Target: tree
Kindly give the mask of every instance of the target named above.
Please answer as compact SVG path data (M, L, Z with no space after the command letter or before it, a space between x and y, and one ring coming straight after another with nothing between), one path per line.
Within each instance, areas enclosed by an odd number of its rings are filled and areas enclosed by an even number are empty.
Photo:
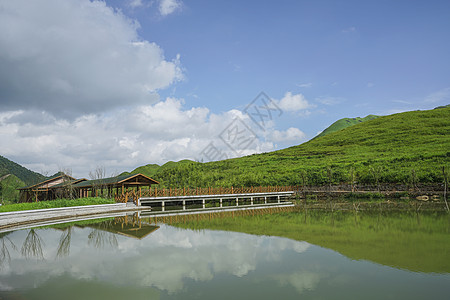
M101 166L97 166L94 170L89 172L89 176L93 181L93 192L97 197L97 190L101 190L101 196L103 196L103 191L106 185L104 181L104 179L106 176L106 171L105 167Z

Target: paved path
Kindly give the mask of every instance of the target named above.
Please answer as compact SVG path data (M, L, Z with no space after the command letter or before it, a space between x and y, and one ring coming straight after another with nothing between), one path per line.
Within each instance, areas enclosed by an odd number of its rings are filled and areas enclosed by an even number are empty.
M104 215L107 216L112 216L129 212L134 212L140 210L149 210L149 207L138 207L132 203L129 204L121 203L111 204L57 208L22 211L12 212L0 213L0 232L8 231L22 228L23 227L29 227L30 224L34 224L39 225L52 223L58 223L62 221L66 222L67 221L92 218Z

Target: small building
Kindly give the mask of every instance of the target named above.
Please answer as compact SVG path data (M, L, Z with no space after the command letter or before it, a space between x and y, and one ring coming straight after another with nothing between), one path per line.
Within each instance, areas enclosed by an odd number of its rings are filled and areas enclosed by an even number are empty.
M85 197L106 196L109 198L115 197L117 201L117 199L126 194L129 190L135 190L137 195L142 187L147 187L150 189L151 185L160 183L149 177L139 173L140 174L136 174L124 175L114 177L92 180L83 181L78 183L73 186L79 192L78 197L81 198ZM124 202L124 199L118 199L122 202Z
M58 174L42 182L21 188L19 189L20 193L20 202L29 202L36 201L51 200L59 198L67 198L71 195L66 193L66 188L73 184L87 179L76 179L70 176L63 173L58 173Z
M135 190L137 195L141 188L150 188L152 184L160 184L155 180L142 174L137 174L123 175L112 177L92 180L82 179L76 179L68 175L62 173L45 181L29 186L20 189L20 202L28 202L50 200L61 198L79 198L100 196L104 197L113 198L122 202L128 199L121 199L130 189Z

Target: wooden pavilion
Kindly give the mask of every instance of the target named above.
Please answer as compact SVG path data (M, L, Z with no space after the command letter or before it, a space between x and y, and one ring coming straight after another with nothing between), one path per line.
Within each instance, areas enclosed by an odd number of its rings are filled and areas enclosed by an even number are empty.
M111 198L116 198L120 195L124 195L129 189L139 192L142 187L149 187L153 184L160 184L155 180L142 174L121 175L114 177L91 180L83 179L76 179L68 175L62 173L40 183L25 187L20 189L20 202L27 202L49 200L60 198L79 198L101 196L105 196Z
M76 179L66 174L62 173L58 173L58 174L42 182L25 187L19 189L20 193L20 202L27 202L47 200L52 200L57 198L70 197L70 192L65 188L72 186L72 185L86 180L87 179Z
M122 195L131 189L135 189L137 193L142 187L146 187L150 188L152 184L160 184L155 180L140 173L138 174L122 175L114 177L92 180L83 181L78 183L73 186L79 192L78 197L80 198L87 197L102 196L106 195L110 197L114 195Z

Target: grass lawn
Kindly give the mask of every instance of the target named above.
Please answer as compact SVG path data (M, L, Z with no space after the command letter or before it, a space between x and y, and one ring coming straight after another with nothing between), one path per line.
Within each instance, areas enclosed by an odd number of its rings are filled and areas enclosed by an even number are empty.
M99 197L87 197L89 198L71 199L60 199L56 200L26 203L8 204L0 206L0 212L8 212L15 211L30 210L43 209L65 207L82 206L91 205L110 204L114 204L116 201L112 200Z

